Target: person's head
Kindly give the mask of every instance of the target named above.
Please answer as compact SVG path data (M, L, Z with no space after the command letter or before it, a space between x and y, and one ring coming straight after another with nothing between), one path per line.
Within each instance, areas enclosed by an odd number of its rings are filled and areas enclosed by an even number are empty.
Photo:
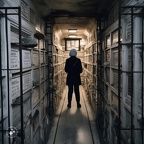
M77 54L77 53L76 49L71 49L69 53L69 56L76 56Z

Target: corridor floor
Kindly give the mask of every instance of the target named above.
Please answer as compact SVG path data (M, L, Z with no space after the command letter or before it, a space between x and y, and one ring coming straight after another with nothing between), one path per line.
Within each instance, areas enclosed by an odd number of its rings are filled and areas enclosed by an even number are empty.
M68 91L67 86L64 90L62 99L59 105L58 110L55 117L53 125L50 132L49 139L47 144L100 144L99 138L97 132L96 126L94 120L90 106L87 100L87 98L84 90L82 86L80 86L80 95L82 108L78 109L76 104L75 95L73 94L71 107L69 110L67 107L67 95Z

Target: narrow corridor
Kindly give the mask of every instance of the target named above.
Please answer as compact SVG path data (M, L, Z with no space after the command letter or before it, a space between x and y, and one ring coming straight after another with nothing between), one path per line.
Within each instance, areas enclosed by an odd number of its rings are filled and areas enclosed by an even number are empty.
M49 140L47 144L100 144L99 138L97 132L95 121L94 117L93 117L91 108L89 104L84 90L82 86L80 86L80 88L81 104L82 106L79 110L76 106L76 102L74 93L73 92L72 106L69 110L67 107L67 87L65 87L62 99L59 105L58 111L57 111L53 126L52 127L49 137Z
M108 0L76 0L74 1L68 0L0 0L0 144L101 144L144 144L144 0ZM68 89L66 86L66 80L67 74L65 70L66 61L71 57L70 52L73 48L78 52L76 56L81 62L81 66L78 66L77 61L70 66L67 71L71 75L76 74L75 70L80 72L79 68L83 70L80 74L81 82L80 90L81 102L82 108L77 108L74 92L71 108L67 108L67 104ZM71 81L79 79L74 76ZM79 103L79 94L77 100ZM73 72L71 68L75 68Z

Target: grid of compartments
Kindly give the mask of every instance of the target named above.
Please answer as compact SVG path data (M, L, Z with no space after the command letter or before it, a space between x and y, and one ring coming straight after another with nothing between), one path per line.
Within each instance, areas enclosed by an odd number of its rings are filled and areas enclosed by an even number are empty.
M118 95L118 28L117 30L118 23L116 22L103 34L102 45L102 68L103 72L102 77L102 81L103 85L102 85L104 92L104 96L105 112L106 117L105 118L105 127L110 130L111 128L112 132L107 134L110 135L105 137L110 137L112 136L115 141L115 139L117 134L116 133L117 129L114 127L112 126L116 124L118 117ZM122 59L119 60L122 62ZM108 123L111 121L111 124ZM121 88L122 90L122 86L121 84Z
M92 107L94 111L96 111L97 95L97 47L96 43L93 43L84 50L84 59L83 63L84 73L83 71L84 77L84 87L86 91L89 101L90 102Z
M54 87L54 97L55 105L55 109L57 109L57 107L60 101L63 91L63 89L65 85L63 76L64 74L64 65L65 63L64 58L64 54L63 50L61 50L58 46L54 45L53 46L53 59L54 75L53 85Z
M47 93L48 81L47 77L48 73L47 58L47 53L45 49L44 48L44 40L37 40L38 46L32 49L30 48L23 48L22 51L23 71L23 96L24 102L23 102L25 129L25 140L26 142L30 142L32 136L35 140L35 134L37 137L41 136L37 133L40 133L40 123L44 120L46 112L47 103L48 103ZM20 81L19 70L13 70L11 71L12 75L11 84L12 104L13 126L19 129L20 117L20 106L18 106L20 93L19 94ZM13 43L11 43L11 54L10 63L11 69L19 69L19 50L17 46ZM16 33L12 31L12 38Z
M118 90L118 85L120 82L120 101L121 113L120 118L121 116L122 132L121 130L122 137L122 141L127 144L131 137L132 122L137 131L133 130L136 136L135 141L140 142L141 137L140 130L141 126L140 121L142 114L142 106L141 108L142 103L140 100L142 89L140 89L142 85L142 79L141 81L142 73L141 75L142 61L141 55L142 51L141 49L142 43L142 35L137 34L141 32L141 18L135 17L131 20L130 16L124 16L122 23L121 32L120 36L121 48L119 46L120 56L120 81L118 84L118 59L119 61L118 54L118 22L116 22L111 26L103 33L102 48L102 58L103 63L102 67L103 71L103 75L102 79L104 92L105 114L106 115L105 120L105 127L113 133L108 133L107 138L110 137L111 139L116 140L118 129L112 125L118 125L118 117L119 113L118 110L119 106L118 105L119 101ZM133 41L132 38L132 23L136 24L133 28ZM136 113L133 111L137 111Z
M46 115L46 109L48 105L47 86L48 88L48 61L47 56L48 54L45 48L45 39L38 39L34 38L31 34L36 32L35 27L36 25L39 26L39 33L44 34L44 24L42 20L39 24L32 25L26 20L22 16L22 42L24 38L28 38L33 37L38 45L35 47L28 46L26 47L22 46L22 78L23 84L22 82L23 94L23 117L24 133L25 137L24 139L25 143L32 143L39 144L41 140L43 141L46 139L44 135L40 135L41 131L48 131L45 129L49 121ZM7 25L5 18L1 18L1 34L5 34L1 43L3 48L1 51L2 53L2 60L3 65L2 69L4 69L2 74L3 76L2 85L3 83L4 103L4 110L5 108L4 115L4 129L8 129L8 118L10 121L10 125L14 127L18 130L22 129L21 128L21 110L20 85L21 87L20 78L20 58L19 35L18 20L18 16L11 15L7 21ZM17 137L17 141L21 144L21 139ZM15 12L15 10L9 10L9 13ZM6 34L8 38L8 41L6 41ZM9 101L9 107L7 106ZM27 7L29 9L28 4ZM8 46L8 52L7 48Z

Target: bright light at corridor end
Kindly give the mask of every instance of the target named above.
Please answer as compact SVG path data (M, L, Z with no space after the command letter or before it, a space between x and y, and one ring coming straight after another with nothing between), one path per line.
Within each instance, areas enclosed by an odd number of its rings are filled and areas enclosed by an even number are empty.
M77 29L68 29L69 32L73 33L77 32Z
M68 35L68 37L73 38L78 37L75 35Z

